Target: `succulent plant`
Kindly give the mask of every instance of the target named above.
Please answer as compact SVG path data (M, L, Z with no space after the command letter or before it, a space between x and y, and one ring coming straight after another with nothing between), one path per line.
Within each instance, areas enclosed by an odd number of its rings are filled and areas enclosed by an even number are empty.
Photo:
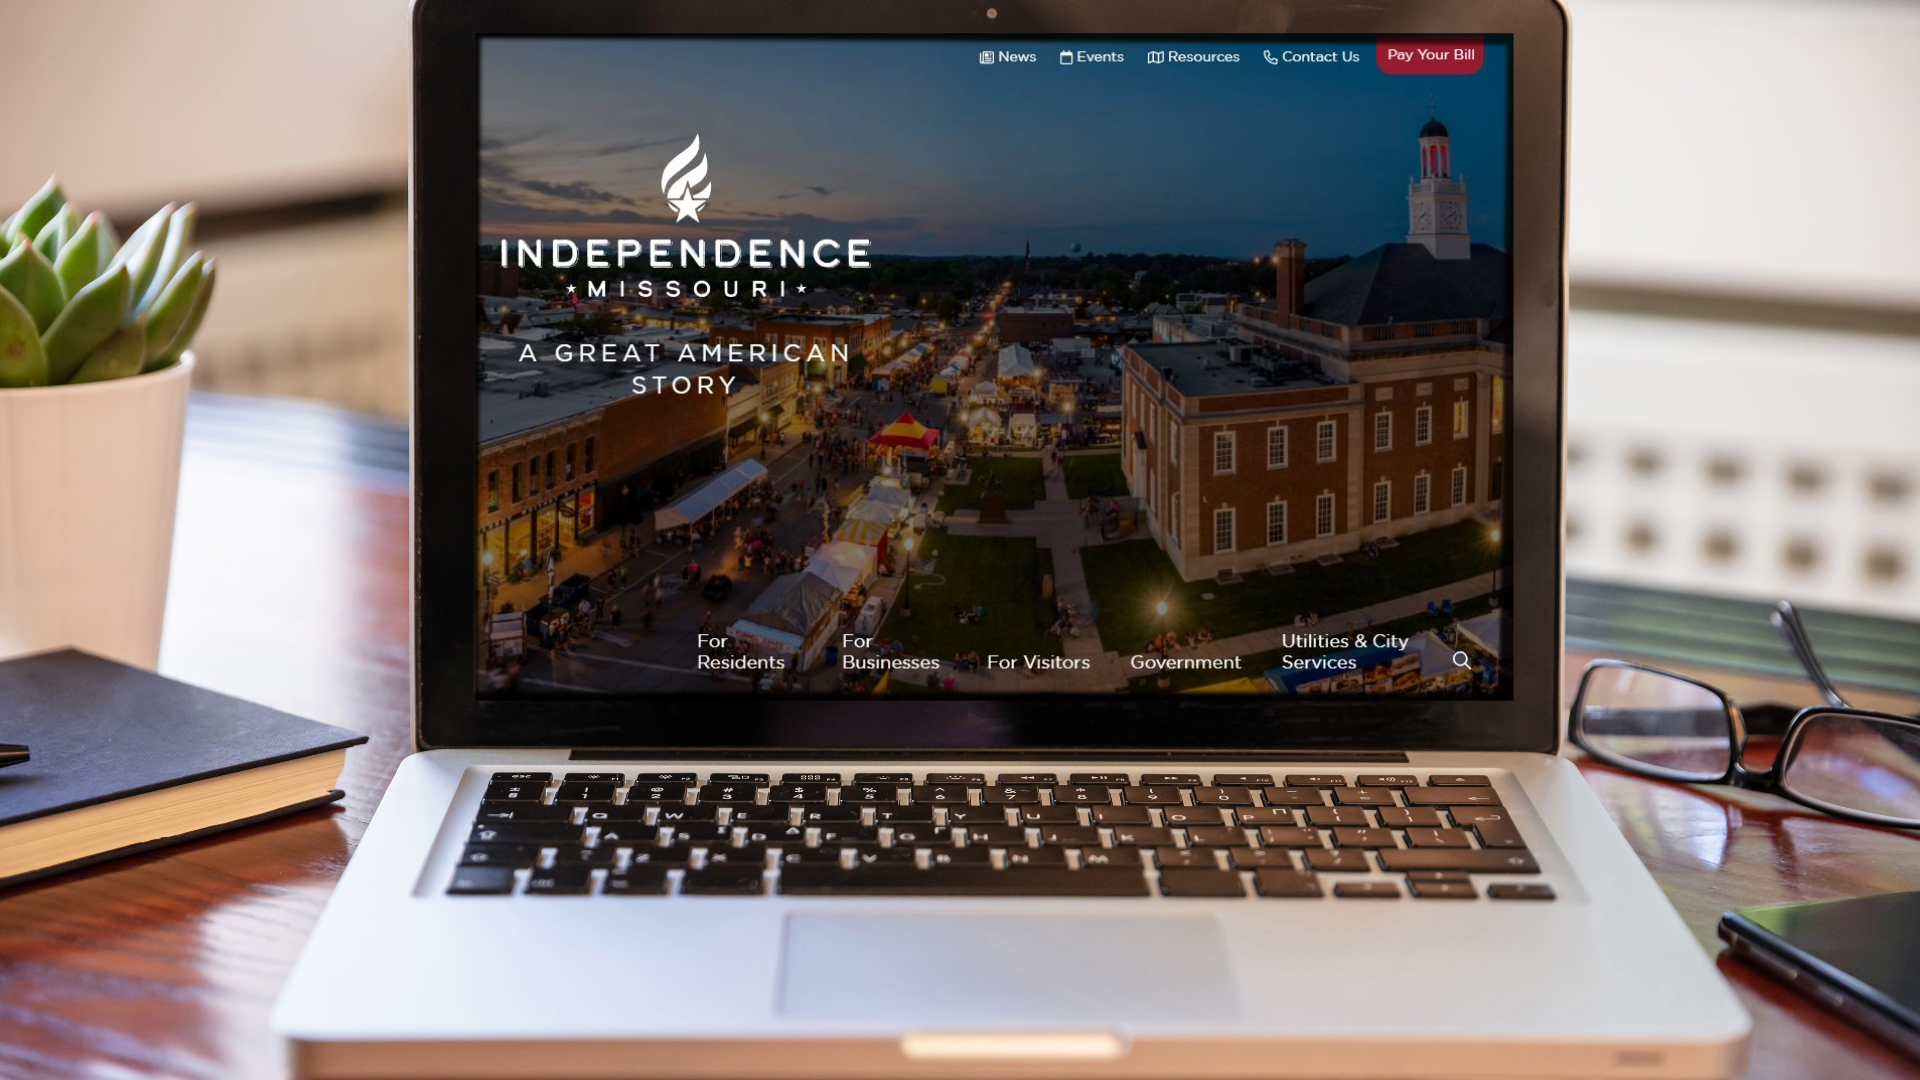
M46 185L0 225L0 389L105 381L158 370L176 364L199 328L215 285L215 262L189 249L198 211L193 204L165 206L120 243L109 221L97 212L80 219L53 178Z

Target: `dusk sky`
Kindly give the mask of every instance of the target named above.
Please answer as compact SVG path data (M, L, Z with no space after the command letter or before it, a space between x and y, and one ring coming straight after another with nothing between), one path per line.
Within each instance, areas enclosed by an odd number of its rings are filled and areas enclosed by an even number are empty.
M1431 106L1453 135L1454 173L1467 179L1473 240L1506 248L1507 45L1489 41L1484 69L1472 76L1390 76L1377 69L1371 43L1347 43L1364 58L1355 64L1266 64L1260 54L1303 42L1073 41L1074 49L1125 51L1125 64L1060 66L1060 41L494 38L482 46L482 241L515 236L872 238L875 254L1017 255L1030 238L1035 256L1066 254L1075 242L1088 252L1170 252L1242 257L1268 252L1276 239L1298 235L1314 256L1353 254L1405 238L1407 182L1417 170L1417 134ZM711 200L696 224L676 225L660 189L661 170L697 133L710 163ZM1147 48L1241 53L1238 64L1145 64ZM985 48L1039 52L1042 63L981 65L977 54Z

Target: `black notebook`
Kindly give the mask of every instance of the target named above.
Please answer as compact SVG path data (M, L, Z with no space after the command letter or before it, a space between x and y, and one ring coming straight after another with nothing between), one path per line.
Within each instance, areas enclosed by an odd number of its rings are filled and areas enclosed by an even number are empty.
M347 747L367 741L365 736L174 681L150 672L77 651L65 650L0 662L0 743L28 743L31 760L0 771L0 888L330 803L342 797L337 785Z

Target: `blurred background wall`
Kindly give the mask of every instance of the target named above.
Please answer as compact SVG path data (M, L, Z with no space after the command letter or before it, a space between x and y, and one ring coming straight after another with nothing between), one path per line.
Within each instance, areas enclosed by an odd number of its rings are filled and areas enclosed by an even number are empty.
M1569 364L1569 572L1584 579L1692 589L1920 617L1920 269L1920 140L1911 136L1920 95L1920 5L1910 0L1573 0L1572 333ZM14 109L0 166L0 203L18 202L56 169L80 205L105 208L127 229L165 199L194 199L205 209L205 247L223 260L222 296L201 334L199 388L306 398L399 418L408 410L405 202L408 70L406 0L334 0L321 4L226 0L64 0L59 4L6 4L0 18L13 82L55 89L60 108Z

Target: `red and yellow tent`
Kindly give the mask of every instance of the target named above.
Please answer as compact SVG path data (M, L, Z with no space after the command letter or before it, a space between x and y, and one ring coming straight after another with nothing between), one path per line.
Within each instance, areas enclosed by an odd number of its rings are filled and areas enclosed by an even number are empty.
M913 417L910 411L905 411L897 419L871 437L869 441L876 445L892 447L908 447L929 450L939 442L940 430L928 428Z

